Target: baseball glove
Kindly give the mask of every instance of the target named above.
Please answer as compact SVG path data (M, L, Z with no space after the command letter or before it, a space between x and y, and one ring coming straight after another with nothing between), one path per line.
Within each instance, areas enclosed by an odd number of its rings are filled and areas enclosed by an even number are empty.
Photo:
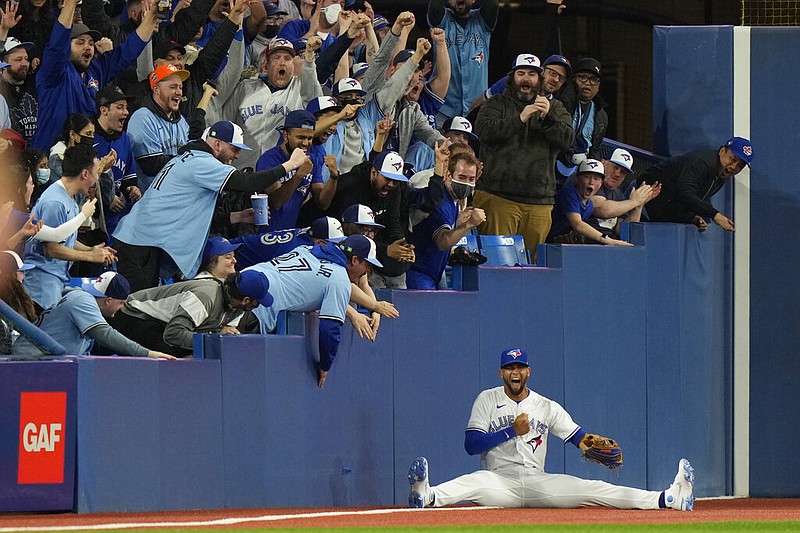
M596 462L613 470L623 467L622 452L616 440L593 434L586 433L582 439L579 445L584 458Z

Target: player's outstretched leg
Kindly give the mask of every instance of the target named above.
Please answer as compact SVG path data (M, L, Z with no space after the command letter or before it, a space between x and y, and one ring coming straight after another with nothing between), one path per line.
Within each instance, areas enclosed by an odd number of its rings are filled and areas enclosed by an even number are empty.
M695 499L693 495L693 485L695 477L693 468L688 460L682 458L679 463L678 471L672 484L664 493L664 500L667 506L673 509L691 511L693 507Z
M430 487L428 480L428 463L426 457L418 457L411 465L408 472L408 479L410 486L409 503L409 507L414 508L422 508L431 505L432 501Z

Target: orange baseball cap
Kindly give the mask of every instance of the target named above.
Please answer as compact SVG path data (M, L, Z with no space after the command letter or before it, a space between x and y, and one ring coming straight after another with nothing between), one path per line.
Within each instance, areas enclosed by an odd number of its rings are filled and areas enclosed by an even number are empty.
M190 76L190 72L186 70L181 70L170 64L162 64L151 72L149 76L149 80L151 89L155 87L156 84L170 76L175 75L180 76L182 82L186 80Z

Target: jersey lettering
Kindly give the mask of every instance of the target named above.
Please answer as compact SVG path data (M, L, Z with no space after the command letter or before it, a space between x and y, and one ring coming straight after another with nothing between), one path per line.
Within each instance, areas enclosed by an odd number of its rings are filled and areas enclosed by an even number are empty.
M270 264L276 266L279 272L298 271L310 271L312 270L308 262L305 258L299 256L300 254L293 251L278 257L270 261Z
M158 190L162 184L164 179L171 169L173 168L174 164L168 164L160 171L151 185L151 188Z
M489 432L496 432L511 426L515 418L515 415L505 415L500 417L496 420L491 422L489 428Z
M256 104L258 105L249 106L243 109L241 113L242 119L243 124L247 122L248 119L254 116L263 114L263 104Z

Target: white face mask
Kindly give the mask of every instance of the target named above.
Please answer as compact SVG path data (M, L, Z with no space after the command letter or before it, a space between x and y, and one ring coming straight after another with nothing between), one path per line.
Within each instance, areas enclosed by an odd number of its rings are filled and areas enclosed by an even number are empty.
M328 24L332 25L336 23L338 19L339 15L342 10L341 4L333 4L321 9L321 11L324 15L328 23Z

